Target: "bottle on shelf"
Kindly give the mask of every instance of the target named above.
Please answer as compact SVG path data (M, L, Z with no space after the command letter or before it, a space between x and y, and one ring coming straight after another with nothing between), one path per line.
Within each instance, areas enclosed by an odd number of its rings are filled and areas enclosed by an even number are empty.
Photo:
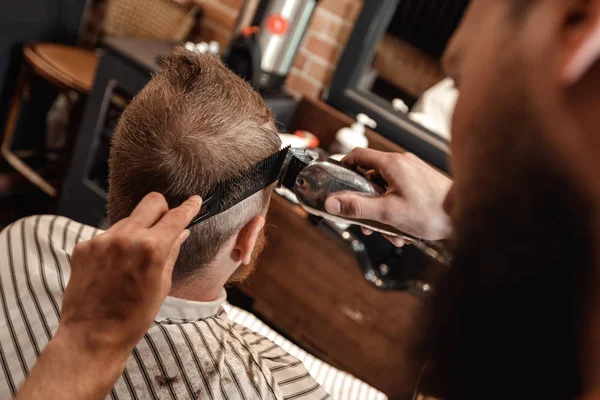
M342 128L337 133L335 142L331 145L330 152L335 155L344 155L350 153L353 149L358 147L363 148L368 148L368 140L365 134L365 127L369 127L373 129L377 128L377 123L365 114L360 113L356 117L356 122L349 127Z

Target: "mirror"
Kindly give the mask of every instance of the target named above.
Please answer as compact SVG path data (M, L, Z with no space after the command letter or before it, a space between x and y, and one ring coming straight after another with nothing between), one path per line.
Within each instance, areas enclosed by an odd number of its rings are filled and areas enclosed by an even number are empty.
M458 93L453 81L445 76L441 66L441 59L446 46L457 25L466 5L466 1L440 2L402 1L398 5L385 32L377 44L372 62L365 67L357 86L361 90L370 92L392 104L395 111L408 114L409 118L424 125L432 131L450 140L450 119Z
M453 81L444 74L441 64L442 57L449 40L458 26L468 4L468 0L388 0L380 2L365 2L334 78L328 99L330 104L351 114L365 113L377 121L380 133L442 169L446 169L450 136L450 122L458 92Z

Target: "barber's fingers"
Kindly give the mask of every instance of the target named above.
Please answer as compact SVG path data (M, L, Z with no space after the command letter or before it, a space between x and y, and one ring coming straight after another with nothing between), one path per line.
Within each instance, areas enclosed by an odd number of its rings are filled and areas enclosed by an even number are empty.
M178 237L173 245L165 263L163 273L163 277L166 281L170 281L175 263L179 255L182 244L186 241L190 234L190 229L185 229Z
M156 236L166 243L171 248L172 244L176 241L195 216L199 213L202 203L202 199L198 196L192 196L178 207L170 210L157 222L151 230Z
M167 202L163 195L159 193L153 192L145 196L136 207L128 219L128 222L132 222L144 228L150 228L166 214L169 210Z
M386 239L392 243L395 247L402 247L406 245L407 243L407 241L401 238L392 236L384 235L383 235Z
M366 175L367 177L372 180L377 180L375 179L381 178L381 177L377 171L372 169L368 171L367 170Z
M108 228L107 230L103 231L92 238L91 240L95 240L97 242L98 240L102 240L109 236L115 232L122 229L123 227L127 225L129 219L125 218L120 220ZM80 243L75 247L82 245L80 244L86 243L85 241Z
M336 194L330 196L326 199L325 208L328 213L356 219L363 219L375 221L387 224L392 223L389 220L391 213L402 213L401 207L401 203L396 205L394 210L390 210L390 205L387 197L376 197L345 192L344 193Z
M364 168L373 169L377 170L384 162L383 160L387 157L387 153L375 150L362 148L354 148L347 156L342 159L342 163L348 165L355 165L360 166Z
M400 170L404 156L398 153L388 153L370 149L356 148L343 159L341 163L352 166L358 166L375 171L370 173L375 176L379 176L388 183L394 179L395 175L400 174Z

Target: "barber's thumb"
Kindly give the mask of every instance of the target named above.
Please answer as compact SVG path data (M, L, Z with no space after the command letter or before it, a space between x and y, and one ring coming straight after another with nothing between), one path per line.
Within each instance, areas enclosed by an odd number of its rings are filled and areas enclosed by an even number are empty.
M325 206L325 210L331 214L354 218L367 218L364 210L368 208L365 203L374 199L363 196L351 194L341 194L330 196L326 199Z

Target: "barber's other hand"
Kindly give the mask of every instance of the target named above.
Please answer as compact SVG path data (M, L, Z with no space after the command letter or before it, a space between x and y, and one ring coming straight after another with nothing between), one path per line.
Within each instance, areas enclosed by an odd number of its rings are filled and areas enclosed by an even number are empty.
M325 207L329 213L357 219L371 220L392 226L401 231L426 240L440 240L449 238L452 232L450 219L443 209L443 202L453 182L412 154L385 153L369 149L357 148L341 161L345 164L371 169L370 174L377 174L387 182L388 188L384 196L377 198L357 194L343 193L332 195L326 200ZM404 245L404 241L397 238L387 238L398 246Z
M178 207L170 210L162 194L150 193L142 200L130 216L118 222L108 230L89 241L81 243L74 249L71 262L71 276L64 296L61 319L57 336L65 335L87 349L98 349L122 352L127 355L145 333L155 317L171 287L171 273L182 243L188 238L190 232L185 228L199 212L202 201L199 196L194 196Z

